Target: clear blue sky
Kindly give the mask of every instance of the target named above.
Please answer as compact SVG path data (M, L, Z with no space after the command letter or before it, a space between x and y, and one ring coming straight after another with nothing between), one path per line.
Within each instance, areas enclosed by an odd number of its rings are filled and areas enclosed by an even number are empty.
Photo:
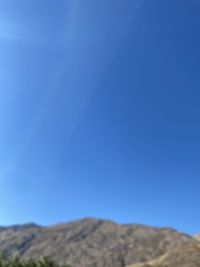
M47 225L90 216L113 219L119 222L133 222L158 226L170 226L189 233L200 232L200 52L200 0L51 0L0 0L0 225L31 222Z

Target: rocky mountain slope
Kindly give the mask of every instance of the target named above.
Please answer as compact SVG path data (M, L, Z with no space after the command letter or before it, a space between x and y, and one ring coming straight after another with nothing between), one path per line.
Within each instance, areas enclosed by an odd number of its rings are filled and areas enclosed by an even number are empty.
M195 239L199 241L200 241L200 234L198 234L194 236Z
M180 246L172 250L171 250L162 256L156 259L155 260L140 264L135 264L128 267L199 267L200 265L200 245L192 243L188 243Z
M53 259L59 262L66 263L73 267L121 267L136 263L140 263L150 261L165 254L171 249L177 248L181 245L188 243L199 243L187 235L183 234L171 229L165 228L161 229L139 225L120 225L109 221L90 219L86 219L78 221L50 227L42 227L32 224L4 228L0 228L0 251L10 255L14 255L18 254L23 258L39 258L42 256L49 256Z

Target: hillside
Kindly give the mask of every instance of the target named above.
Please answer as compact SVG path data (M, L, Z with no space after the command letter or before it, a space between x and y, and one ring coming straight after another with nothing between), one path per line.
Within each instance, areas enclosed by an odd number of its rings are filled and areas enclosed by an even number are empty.
M200 234L198 234L194 236L195 239L199 241L200 241Z
M147 262L143 264L135 264L127 267L199 267L200 265L200 245L189 243L190 244L185 244L172 250L171 250L164 255L152 261Z
M191 237L168 228L158 228L148 227L141 225L121 225L108 221L92 219L86 219L78 221L50 227L42 227L32 224L4 228L0 228L0 251L10 255L19 255L24 259L31 257L37 259L43 256L49 256L58 262L69 264L72 267L120 267L136 263L150 261L164 254L170 250L188 242L195 242Z

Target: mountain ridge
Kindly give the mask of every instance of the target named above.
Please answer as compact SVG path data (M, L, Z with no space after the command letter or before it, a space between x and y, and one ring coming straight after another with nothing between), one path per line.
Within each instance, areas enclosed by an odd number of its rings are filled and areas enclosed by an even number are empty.
M114 221L91 218L82 218L84 219L54 225L48 227L44 227L31 223L5 228L0 230L0 251L10 256L18 255L23 259L32 258L37 259L43 256L49 256L57 262L69 264L72 267L105 267L122 267L136 263L140 263L150 261L165 254L171 249L175 248L180 245L190 242L198 242L187 234L181 233L172 228L164 227L151 227L140 224L119 224Z
M33 227L34 228L41 228L39 229L45 228L45 229L64 226L81 222L102 222L111 223L111 224L120 226L125 227L132 227L132 226L136 227L151 228L163 230L168 230L176 232L182 233L185 235L192 237L197 237L197 239L200 235L200 233L198 233L194 236L186 232L179 230L178 231L175 227L169 226L157 226L135 222L134 223L126 222L128 223L124 222L121 223L111 219L95 217L82 217L84 218L76 219L72 219L72 220L55 223L48 224L44 225L38 223L32 222L28 222L4 225L0 225L0 230L3 229L8 229L13 228L17 229L29 228Z

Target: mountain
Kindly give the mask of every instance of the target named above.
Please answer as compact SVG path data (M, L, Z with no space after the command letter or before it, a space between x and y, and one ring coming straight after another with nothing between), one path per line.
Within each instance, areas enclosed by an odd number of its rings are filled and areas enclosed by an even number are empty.
M195 239L199 241L200 241L200 234L198 234L194 236Z
M150 261L165 254L172 249L172 251L179 246L189 243L198 243L195 239L185 234L180 233L170 228L155 228L136 224L130 225L120 225L110 221L91 219L90 218L64 224L57 225L50 227L43 227L32 224L0 228L0 251L9 255L19 255L23 258L32 258L37 259L43 256L49 256L58 262L67 263L72 267L119 267Z
M189 243L180 246L172 250L171 250L162 256L156 259L155 260L140 264L135 264L128 267L199 267L200 265L200 245L193 243Z

